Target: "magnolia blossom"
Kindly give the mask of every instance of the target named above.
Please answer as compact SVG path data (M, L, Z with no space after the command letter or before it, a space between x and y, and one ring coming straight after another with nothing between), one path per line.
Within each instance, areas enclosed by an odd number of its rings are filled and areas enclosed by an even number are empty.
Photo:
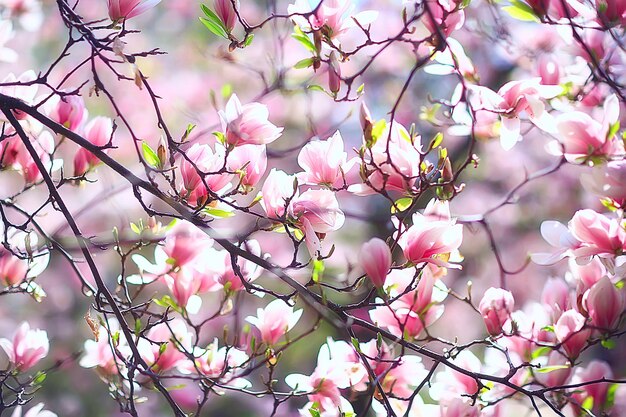
M550 311L553 320L558 320L562 312L567 310L569 307L569 301L570 289L566 282L562 279L553 277L548 279L545 284L542 292L541 299L542 303L545 305L546 309Z
M22 406L17 406L11 415L11 417L57 417L57 414L47 410L43 410L44 406L44 403L40 403L29 409L26 413L22 415Z
M412 190L419 176L420 154L419 137L411 138L408 131L396 121L392 121L372 144L367 143L368 139L364 137L365 146L369 148L365 153L365 160L362 169L367 174L367 180L365 184L356 184L349 186L348 190L358 195L369 195L381 190L405 192Z
M392 270L385 281L386 290L392 298L398 298L388 306L379 306L369 312L370 317L373 322L387 329L393 334L400 337L405 336L417 339L424 329L436 321L444 312L443 300L447 297L447 290L444 284L436 279L435 275L427 267L423 270L418 282L414 275L414 269L408 268L403 270Z
M294 199L290 207L291 214L297 221L305 235L305 239L310 255L313 257L321 251L321 243L318 234L323 234L337 230L343 226L345 219L344 213L340 210L339 205L334 192L325 190L308 190L303 193Z
M36 72L29 70L16 77L13 73L9 73L0 83L6 86L0 87L0 93L4 94L8 96L17 98L23 101L27 104L33 104L38 90L38 85L34 82L37 78ZM28 115L20 110L12 110L13 113L16 119L21 120L27 119ZM5 117L4 112L0 116L1 120L8 121Z
M192 335L189 331L184 321L180 319L175 319L169 322L158 324L150 329L146 337L138 340L137 348L145 362L148 363L155 372L163 372L169 370L178 366L182 361L186 360L186 356L184 352L190 352L192 343Z
M449 36L452 32L461 28L465 21L465 15L463 10L459 9L455 1L441 0L427 0L426 5L428 11L425 12L421 20L430 33L437 34L440 30L445 36ZM405 0L404 3L416 3L412 0Z
M42 9L41 0L0 0L0 5L7 11L9 15L8 17L18 19L21 26L26 30L32 32L38 31L43 23L44 15Z
M234 93L227 103L224 111L220 111L219 114L226 143L232 146L248 144L260 145L271 143L282 135L283 128L276 126L268 121L269 111L265 105L258 103L250 103L243 106L237 97Z
M334 135L326 140L321 141L319 140L311 141L302 148L298 156L298 163L304 172L297 174L299 181L304 184L325 186L333 188L342 188L346 182L345 176L353 164L357 159L353 159L347 162L347 154L344 150L344 142L338 130Z
M262 269L255 263L241 257L237 257L237 273L233 268L233 256L227 251L213 249L204 253L200 263L196 267L198 273L209 273L215 285L207 290L212 291L222 288L230 292L240 291L245 289L244 282L251 282L257 279L262 273ZM262 255L261 248L258 241L251 239L243 243L241 246L245 251L253 255L261 257Z
M119 323L114 319L108 319L106 327L102 326L97 329L97 340L93 340L89 339L84 342L84 354L79 363L83 368L96 368L104 377L118 374L119 370L124 369L124 364L112 349L111 344L113 340L112 335L117 334L116 338L117 342L114 346L117 352L127 351L125 335L120 331Z
M540 365L547 367L549 370L552 366L553 369L548 372L536 372L534 375L536 380L547 387L557 387L566 383L572 372L572 366L568 359L558 351L552 351L547 358L541 356Z
M215 13L220 19L224 25L228 32L230 32L234 29L237 18L237 16L231 0L215 0ZM237 8L239 5L239 0L236 0Z
M31 330L30 326L27 322L23 322L14 334L12 340L4 338L0 339L0 347L4 350L10 361L18 371L26 371L36 365L42 359L47 356L49 349L49 341L46 331L38 329Z
M586 172L581 175L581 182L585 190L601 197L609 198L615 201L618 205L622 206L626 201L626 160L621 160L617 161L611 161L605 164L592 168L591 172Z
M308 0L295 0L295 2L289 5L287 10L290 15L294 15L291 19L305 32L321 30L329 38L334 38L357 26L356 22L363 27L366 27L377 19L378 12L374 11L365 11L354 14L354 4L349 0L325 0L319 5L314 5ZM301 15L310 13L315 9L315 13L309 16L308 19Z
M555 325L554 329L557 340L561 343L563 348L570 358L576 358L585 346L590 334L590 330L585 328L585 318L579 313L574 310L569 310L563 313Z
M607 330L611 330L615 328L619 322L619 320L626 307L623 291L617 289L613 284L609 278L605 276L592 286L584 295L583 302L591 320L594 325L601 329Z
M591 157L598 157L607 158L617 155L624 155L624 148L622 142L614 137L609 137L610 129L619 120L619 103L615 95L611 95L604 101L603 118L601 123L585 113L576 111L565 113L557 117L555 121L558 134L559 143L552 143L549 148L552 153L565 155L569 162L584 162Z
M429 392L430 396L441 403L447 403L456 398L462 396L471 396L476 394L479 389L477 381L470 376L447 367L441 372L439 372L435 378L435 382L431 384ZM453 364L471 372L478 373L482 371L482 363L470 350L463 350L455 358L451 360Z
M7 286L13 286L21 284L25 280L34 278L39 275L47 268L51 254L45 250L34 250L38 245L38 238L36 234L31 232L27 233L19 231L8 230L6 233L9 238L7 244L11 247L11 251L7 250L4 246L0 246L0 284ZM27 248L27 240L31 248ZM3 232L1 226L0 232Z
M219 144L215 144L215 151L213 151L209 145L196 143L186 152L180 163L180 170L183 183L181 194L191 206L201 206L215 193L220 194L228 188L233 177L233 174L221 172L225 166L226 160L226 155L224 147Z
M593 400L593 406L591 411L595 414L602 410L605 406L609 389L609 384L605 382L585 385L582 383L600 380L604 378L609 379L613 379L613 372L610 366L605 361L593 360L585 367L581 367L577 368L571 382L573 384L581 384L580 388L573 390L572 395L575 399L574 406L575 410L578 407L577 404L583 404L586 398L591 397Z
M70 130L75 131L83 124L87 117L87 112L85 108L85 104L82 96L71 94L73 95L60 96L54 96L46 104L48 108L48 116L53 120Z
M398 229L398 243L408 261L414 264L429 262L440 266L455 267L446 261L448 254L458 249L462 242L463 236L463 228L461 224L456 224L456 220L451 218L448 201L442 201L433 199L428 204L423 214L415 213L412 218L414 224L406 230Z
M264 174L267 167L266 145L243 145L236 147L228 153L227 160L227 168L239 175L239 184L247 191L256 185Z
M341 394L341 390L350 387L356 375L354 372L346 372L346 364L342 359L350 359L352 351L342 342L336 342L329 338L327 342L319 351L316 368L310 376L299 374L290 374L284 380L294 391L308 393L309 402L300 411L303 416L307 415L309 409L316 404L321 416L330 417L340 417L339 409L343 412L352 412L352 406ZM366 369L362 366L356 366L355 369L359 374L357 381L367 377Z
M236 376L235 370L242 367L249 359L248 355L243 351L234 347L228 346L220 347L217 337L216 339L204 349L197 347L194 348L193 354L195 358L194 363L188 361L183 363L179 367L180 371L186 374L196 372L196 367L202 375L214 379L220 379L220 382L236 388L248 388L252 384L247 380Z
M531 255L531 259L536 263L540 265L549 265L555 263L568 256L572 256L574 250L580 247L582 243L572 234L568 227L557 221L544 221L541 225L541 235L552 247L556 249L554 252L544 253L535 253Z
M460 398L455 398L445 405L441 404L441 417L480 417L482 414L479 405L477 404L472 405L471 403Z
M623 249L626 244L626 232L619 219L611 219L590 209L585 209L576 212L569 224L569 228L573 236L581 242L582 246L574 250L575 255L581 257L595 255L605 256L619 254Z
M562 92L561 86L549 86L540 84L540 78L509 82L500 88L496 93L485 87L473 86L471 88L475 95L471 98L474 102L474 108L495 112L501 116L500 140L502 147L506 150L510 150L517 142L521 141L521 123L520 114L526 111L531 122L547 132L554 132L552 117L545 110L545 105L542 100L553 98Z
M261 334L261 341L270 346L274 346L279 340L283 336L294 327L301 317L303 310L294 311L293 308L280 299L276 299L268 304L265 309L257 308L257 316L248 316L245 320L257 328Z
M84 137L92 144L98 147L103 147L109 143L112 139L113 131L113 126L111 118L99 116L90 121L85 127L84 132ZM74 175L79 176L84 175L87 171L100 163L99 158L89 151L84 148L80 148L74 156Z
M375 287L379 288L383 287L387 273L388 273L392 263L392 254L386 242L378 238L374 238L363 244L359 253L359 260L366 274L371 280Z
M284 216L290 200L298 196L297 181L295 176L286 174L284 171L273 168L265 180L261 191L262 197L261 204L267 216L271 219L278 219Z
M110 18L115 22L132 18L141 14L160 3L161 0L108 0L108 13Z
M478 308L483 318L488 331L493 337L502 333L502 329L505 323L509 320L514 304L514 300L512 294L504 289L491 287L485 293L481 300Z

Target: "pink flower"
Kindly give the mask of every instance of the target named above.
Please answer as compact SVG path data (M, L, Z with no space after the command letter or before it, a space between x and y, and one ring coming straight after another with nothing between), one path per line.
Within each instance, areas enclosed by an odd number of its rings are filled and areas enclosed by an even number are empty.
M312 10L311 4L306 0L295 0L294 4L290 4L287 9L289 14L294 15L292 18L294 22L302 28L304 32L321 30L331 38L337 37L352 28L358 27L356 22L365 27L374 22L378 15L378 12L372 11L365 11L358 13L354 13L354 4L349 0L326 0L317 8L316 13L312 15L307 19L301 15L310 13Z
M504 325L509 319L514 306L514 298L510 292L500 288L490 287L485 293L481 300L478 308L482 316L488 331L491 336L496 336L502 333Z
M436 34L440 30L445 36L449 36L452 32L461 28L465 21L465 15L463 10L459 9L454 1L442 0L428 0L426 3L427 11L422 18L423 23L429 32Z
M43 410L44 403L39 403L27 411L23 416L24 417L58 417L55 413L47 410ZM17 406L11 415L11 417L22 417L22 411L22 406Z
M520 114L526 112L532 122L540 128L549 132L554 130L552 118L545 110L545 105L542 100L552 98L563 92L560 86L549 86L540 84L540 78L528 79L530 80L511 81L500 88L496 93L487 88L479 86L471 87L475 95L473 99L475 108L495 112L499 114L501 118L500 139L502 147L506 150L512 149L517 142L521 141L521 123Z
M183 307L187 306L191 297L201 291L206 283L206 276L198 273L194 270L190 268L183 268L170 272L162 277L176 302L179 306Z
M576 358L585 346L590 334L590 329L584 329L586 319L582 315L574 310L570 309L563 313L557 322L554 327L557 340L561 343L563 348L570 358Z
M192 265L204 251L213 245L213 240L197 228L189 223L185 222L181 222L176 225L167 235L164 242L163 250L170 260L168 263L173 267L183 268Z
M243 366L249 359L248 355L244 352L236 348L228 346L219 347L219 343L217 337L205 350L198 347L194 348L195 366L190 361L179 364L179 369L184 373L195 373L197 367L201 374L213 379L219 379L221 383L225 383L238 388L246 388L250 386L250 382L242 378L238 378L235 374L234 370Z
M576 239L583 242L583 246L574 250L574 254L579 257L595 255L615 255L621 253L626 243L626 232L618 219L611 219L590 209L586 209L577 211L569 223L569 228Z
M72 131L76 131L86 119L87 115L85 108L85 104L82 96L74 95L70 95L60 97L54 96L51 108L48 114L51 119L62 125Z
M321 251L321 243L318 234L323 234L337 230L343 226L345 220L345 216L339 208L339 204L333 191L324 189L322 190L307 190L299 196L295 198L290 207L291 215L297 219L297 221L305 235L305 239L309 253L313 258Z
M304 172L297 174L298 178L303 184L316 185L320 185L333 188L342 188L345 184L345 175L356 160L347 161L347 154L344 150L344 143L339 130L333 136L323 141L312 141L308 143L303 147L298 156L298 163Z
M392 126L387 125L386 129L382 132L375 142L365 154L365 158L370 157L370 160L365 159L362 169L367 175L367 184L352 184L347 190L358 195L368 195L383 190L405 192L412 190L419 175L420 152L419 137L411 139L408 131L396 121L392 121Z
M84 133L84 137L95 146L102 147L108 144L112 138L113 130L112 119L105 117L96 117L85 126ZM80 148L75 155L74 160L74 175L79 176L84 175L87 171L100 163L100 160L93 154L84 148Z
M441 404L441 417L481 417L481 412L479 407L477 404L473 405L466 401L460 398L454 398L445 405Z
M595 414L604 408L607 398L609 387L609 383L601 383L586 384L573 390L572 395L575 401L573 404L583 404L586 398L591 397L593 400L593 406L591 411ZM571 381L572 384L582 384L588 382L600 380L604 378L609 379L613 379L613 373L611 367L605 361L593 360L584 368L577 368L575 373Z
M143 358L151 367L156 372L163 372L171 369L177 366L186 359L185 351L190 352L192 343L192 335L189 331L184 321L180 319L175 319L166 323L161 323L151 328L146 337L139 340L137 346Z
M385 284L390 297L399 298L387 306L379 306L369 312L372 321L383 327L387 328L391 333L399 337L418 338L422 331L436 321L444 313L444 305L440 303L447 297L447 290L441 281L437 280L428 267L424 268L415 289L411 290L416 280L413 268L407 268L403 270L392 270L387 277Z
M116 22L118 21L132 18L141 14L160 3L161 0L108 0L108 14L112 21Z
M370 279L376 288L382 288L392 263L392 254L386 242L378 238L373 238L362 245L359 255L359 260L366 274Z
M237 96L233 94L227 103L224 111L220 111L219 114L226 143L236 146L238 145L251 144L259 145L271 143L282 135L283 128L274 125L268 121L269 113L268 109L265 105L258 103L250 103L242 106Z
M450 399L466 395L471 396L476 394L479 390L477 381L472 377L447 367L444 371L437 374L436 379L429 391L430 396L441 403L447 403ZM482 366L481 362L471 351L463 350L450 362L466 370L476 373L481 372Z
M414 393L415 385L415 381L421 381L427 376L427 372L422 362L420 357L412 355L406 355L395 359L394 364L383 377L381 383L384 391L389 394L399 398L409 398Z
M28 270L28 262L14 255L3 247L0 245L0 283L5 286L12 286L21 283L26 277Z
M616 327L625 308L624 295L613 284L609 278L605 276L592 286L585 294L583 298L583 302L593 324L599 328L605 330L611 330Z
M586 162L589 157L607 158L624 153L624 148L620 140L608 136L611 126L616 123L619 117L619 103L615 95L611 95L605 101L602 122L596 121L585 113L575 111L563 114L557 117L555 122L559 137L560 145L553 142L548 149L553 154L564 154L569 162Z
M555 263L572 254L574 250L580 247L582 243L576 239L570 230L564 225L557 221L543 221L540 228L542 237L553 247L557 249L556 251L547 253L536 253L532 254L531 259L536 263L540 265L550 265Z
M543 55L538 62L538 72L541 79L541 84L546 85L558 85L560 80L561 70L557 59L553 56L549 56Z
M239 182L246 192L257 184L266 171L267 166L266 145L243 145L236 147L228 153L227 162L227 168L239 175Z
M108 329L102 325L98 330L98 340L86 340L84 344L84 354L79 363L81 367L88 368L97 368L97 370L105 375L117 375L119 370L124 369L124 363L114 353L111 346L112 341L110 334L119 334L118 343L115 348L123 351L127 349L126 341L122 332L119 331L119 323L113 319L108 319Z
M570 290L568 285L563 279L557 278L549 278L544 286L541 297L542 302L551 314L553 320L557 320L563 311L567 310L569 305L569 300Z
M551 351L544 366L549 368L552 367L565 367L561 369L554 369L547 372L535 372L534 375L536 380L547 387L556 387L565 384L571 374L572 370L571 362L558 351Z
M461 224L456 224L456 220L451 218L449 208L449 202L433 199L428 205L423 214L417 213L413 215L413 225L405 231L399 233L398 243L408 261L414 264L429 262L442 266L450 267L453 266L446 261L446 256L442 259L434 259L440 255L446 255L458 249L462 242L463 236L463 228Z
M181 194L191 206L201 206L211 199L210 193L218 194L224 191L229 184L233 177L233 174L221 172L224 168L226 163L225 149L219 144L215 144L215 152L211 149L209 145L202 145L195 143L186 153L186 157L183 157L180 164L180 170L183 183L183 188Z
M14 334L12 341L5 338L0 339L0 347L4 350L8 357L10 362L20 371L25 371L33 367L42 359L47 356L49 349L49 341L46 331L38 329L31 330L28 322L23 322Z
M257 308L257 316L250 316L246 317L246 321L256 327L261 332L261 341L270 346L275 346L278 340L282 337L296 325L302 314L303 310L294 311L293 308L280 299L276 299L268 304L265 309Z
M237 263L239 270L239 275L233 270L231 254L227 251L214 251L214 257L209 256L210 265L207 265L204 269L210 268L214 269L213 275L213 279L219 286L234 292L243 290L245 288L242 279L247 282L251 282L257 279L262 273L262 269L255 263L241 257L237 257ZM253 255L262 256L261 249L258 241L252 239L247 241L241 246L244 250Z
M620 160L618 161L611 161L606 164L597 167L593 167L591 173L583 173L581 176L581 182L585 190L601 197L607 197L615 201L618 205L622 206L626 201L626 160Z
M232 31L235 25L237 17L231 0L215 0L215 11L217 15L220 19L229 33ZM239 0L235 0L238 7L239 5Z
M289 202L298 195L297 184L295 176L288 175L283 171L275 169L271 170L264 183L261 191L262 195L261 205L270 219L278 219L284 216Z

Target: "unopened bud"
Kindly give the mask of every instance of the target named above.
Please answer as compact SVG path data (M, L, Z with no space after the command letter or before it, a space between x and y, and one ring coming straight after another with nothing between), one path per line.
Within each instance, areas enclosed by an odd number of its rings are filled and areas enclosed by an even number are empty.
M340 86L341 78L341 73L338 60L336 55L334 51L330 53L329 62L328 77L329 89L330 91L336 94L340 89L341 85Z

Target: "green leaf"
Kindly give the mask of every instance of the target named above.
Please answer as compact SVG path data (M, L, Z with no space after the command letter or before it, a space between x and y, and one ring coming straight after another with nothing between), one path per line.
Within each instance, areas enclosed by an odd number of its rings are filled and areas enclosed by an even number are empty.
M541 356L543 356L549 354L552 350L552 348L547 346L542 346L544 347L540 347L533 351L531 354L532 359L535 359Z
M321 279L323 275L325 268L323 260L322 260L317 259L313 261L313 263L312 280L316 283L318 283Z
M391 213L393 214L397 212L402 212L406 210L410 207L413 202L413 199L409 197L405 197L397 200L394 203L391 207Z
M246 36L246 37L244 41L244 47L245 47L249 46L252 42L254 38L254 34L250 33Z
M444 137L442 133L440 132L438 132L432 140L429 146L429 150L431 150L440 146L443 141Z
M593 410L594 400L592 396L588 396L583 402L581 406L582 406L583 409L588 410Z
M535 372L542 373L547 373L552 372L558 370L564 369L568 369L570 367L567 365L556 365L552 366L546 366L535 370Z
M362 84L358 87L356 91L357 95L359 95L359 96L363 94L365 85L363 84L365 83Z
M200 21L204 24L206 28L214 34L218 36L223 38L228 39L228 36L222 24L217 24L214 22L208 19L201 17L200 16Z
M615 340L611 339L606 339L601 341L601 345L605 348L610 350L615 348L616 347L616 343Z
M135 321L135 325L134 329L135 335L137 335L138 336L141 330L141 320L137 318Z
M141 230L135 223L131 222L130 221L130 226L132 231L137 234L141 234L142 231Z
M374 124L372 128L372 144L367 146L373 146L383 133L385 131L387 124L385 119L381 119Z
M318 85L311 85L307 86L307 89L314 91L320 91L328 94L324 88Z
M354 347L355 348L357 352L361 352L360 345L360 343L358 339L354 337L351 337L351 342Z
M204 212L213 217L218 218L227 218L235 216L235 213L232 211L227 211L227 210L210 207L207 206L204 210Z
M307 68L313 65L314 59L311 57L307 58L306 58L299 61L294 65L294 68L299 69Z
M161 166L161 162L156 152L144 141L142 141L142 147L143 157L146 162L151 166L153 167L157 167Z
M292 37L304 46L305 48L314 53L317 54L317 51L314 44L309 37L296 26L294 29L294 34L293 32Z
M216 131L217 132L212 132L212 133L221 144L225 144L226 140L225 136L222 132Z
M35 385L40 385L46 379L47 375L46 373L39 371L35 376L32 383Z
M509 14L512 18L523 21L541 22L529 6L523 4L523 3L503 7L502 10ZM521 8L521 5L526 6Z
M607 135L607 139L611 139L616 135L620 128L620 122L618 121L615 123L610 125L609 131Z

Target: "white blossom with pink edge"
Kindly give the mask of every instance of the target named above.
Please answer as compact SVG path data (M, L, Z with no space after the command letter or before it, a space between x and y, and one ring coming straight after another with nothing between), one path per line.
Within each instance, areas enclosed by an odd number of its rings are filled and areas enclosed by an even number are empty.
M223 132L225 141L228 145L234 146L248 144L261 145L271 143L280 137L283 131L283 127L278 127L268 121L269 115L269 111L266 105L254 102L244 105L242 105L237 96L233 94L228 101L224 111L219 112Z
M0 347L4 350L13 366L19 371L26 371L35 366L39 361L47 356L49 349L49 341L46 331L38 329L31 329L29 323L23 322L14 334L12 340L5 338L0 338Z
M303 310L298 310L294 311L293 307L289 305L280 299L276 299L268 304L264 309L258 308L256 316L249 316L245 318L246 321L256 327L260 333L262 342L269 346L273 346L295 326L302 316Z
M57 414L47 410L43 410L44 406L44 403L39 403L33 407L28 410L25 414L22 414L22 406L17 406L11 415L11 417L57 417Z

